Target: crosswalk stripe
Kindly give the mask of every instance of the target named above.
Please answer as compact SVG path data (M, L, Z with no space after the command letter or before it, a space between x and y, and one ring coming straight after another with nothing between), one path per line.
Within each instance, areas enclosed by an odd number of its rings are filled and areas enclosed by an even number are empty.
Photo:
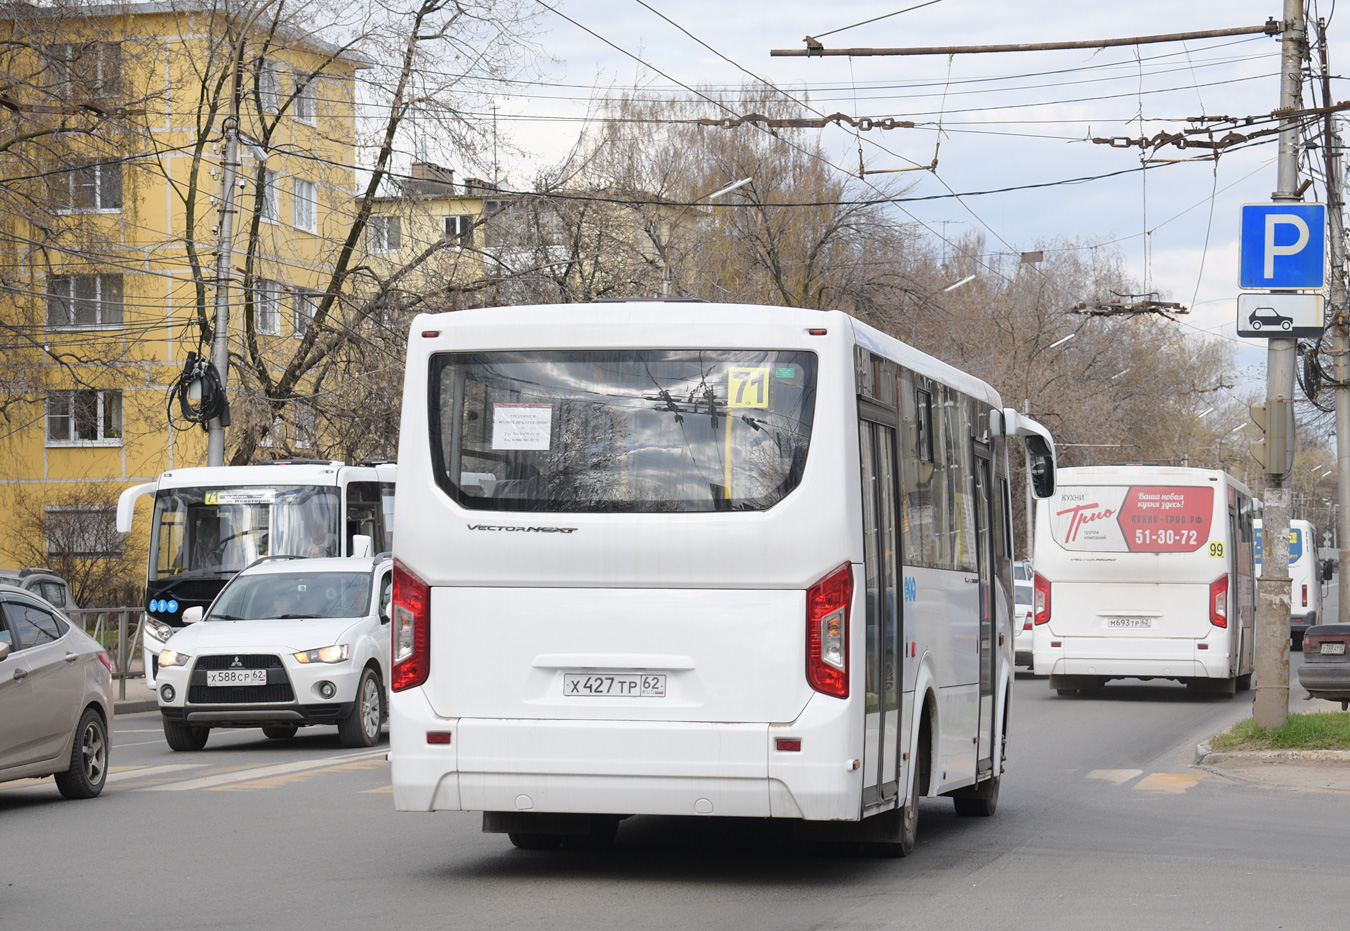
M354 754L248 768L184 781L146 787L138 791L187 791L205 789L236 783L333 766L338 764L370 759L383 755L388 751L380 749Z
M207 764L190 763L192 764L176 764L134 768L130 769L120 769L109 774L107 778L107 782L116 782L147 777L163 775L173 772L179 772L184 770L201 768Z
M1203 778L1204 774L1183 773L1153 773L1138 782L1132 789L1139 791L1152 791L1173 794L1182 794L1195 785Z
M1104 770L1095 770L1088 773L1088 778L1097 779L1111 782L1117 785L1121 785L1142 775L1142 770L1136 769L1118 769Z

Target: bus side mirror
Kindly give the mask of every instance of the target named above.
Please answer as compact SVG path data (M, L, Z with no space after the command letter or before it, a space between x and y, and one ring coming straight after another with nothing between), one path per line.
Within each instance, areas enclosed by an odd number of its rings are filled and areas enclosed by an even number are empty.
M350 556L368 557L372 555L372 537L365 534L354 534L351 538Z
M1050 498L1055 492L1055 459L1053 451L1044 438L1038 435L1028 435L1025 439L1028 461L1028 468L1035 497L1041 499Z
M1335 572L1335 563L1332 559L1323 560L1322 567L1322 581L1331 581Z
M185 625L195 624L201 620L204 614L204 608L200 606L193 606L185 609L182 615L182 620Z

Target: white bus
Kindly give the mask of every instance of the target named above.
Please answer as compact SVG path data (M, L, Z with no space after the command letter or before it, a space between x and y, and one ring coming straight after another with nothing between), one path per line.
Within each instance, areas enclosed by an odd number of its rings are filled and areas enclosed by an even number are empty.
M353 466L326 460L290 460L262 465L182 468L163 472L156 480L128 488L119 497L115 526L120 533L131 532L136 502L141 496L153 495L142 642L144 650L147 687L154 689L162 643L181 625L183 612L192 607L207 607L231 577L258 558L269 555L331 556L364 555L391 551L395 469L392 462Z
M1035 539L1033 669L1062 695L1098 690L1110 678L1176 679L1193 689L1228 694L1250 688L1253 666L1255 613L1253 499L1244 485L1222 471L1142 465L1119 465L1060 469L1055 495L1038 503Z
M1321 565L1318 555L1318 537L1316 529L1309 521L1294 519L1290 522L1289 564L1290 585L1290 634L1295 649L1300 648L1304 631L1309 627L1320 623L1321 609L1324 583ZM1258 518L1255 522L1255 546L1256 576L1260 578L1262 561L1262 522Z
M991 814L996 806L1012 677L1010 504L1005 450L1008 434L1023 434L1041 494L1053 489L1053 443L1040 426L1004 409L992 388L839 312L698 303L613 303L472 310L416 318L409 341L401 432L395 575L390 759L396 809L482 811L484 828L525 847L608 844L623 816L640 814L780 818L905 854L914 844L919 796L951 796L962 814Z

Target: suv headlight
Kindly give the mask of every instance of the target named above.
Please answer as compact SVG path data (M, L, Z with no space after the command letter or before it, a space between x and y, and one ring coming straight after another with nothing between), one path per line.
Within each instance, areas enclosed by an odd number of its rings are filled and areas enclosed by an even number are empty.
M159 667L186 666L190 660L190 655L166 649L162 651L159 656Z
M318 663L336 663L349 660L350 652L350 646L346 644L341 644L295 653L294 659L301 664Z

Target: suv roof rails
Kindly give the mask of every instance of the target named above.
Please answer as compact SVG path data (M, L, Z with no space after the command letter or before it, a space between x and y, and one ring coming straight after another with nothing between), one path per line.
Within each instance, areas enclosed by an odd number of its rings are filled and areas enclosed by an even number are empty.
M22 578L32 575L39 574L45 574L56 575L51 569L43 567L28 567L20 570L18 574Z
M297 555L289 555L279 554L277 555L269 555L260 557L245 567L245 570L250 569L260 564L272 561L289 560L294 560L308 558Z

